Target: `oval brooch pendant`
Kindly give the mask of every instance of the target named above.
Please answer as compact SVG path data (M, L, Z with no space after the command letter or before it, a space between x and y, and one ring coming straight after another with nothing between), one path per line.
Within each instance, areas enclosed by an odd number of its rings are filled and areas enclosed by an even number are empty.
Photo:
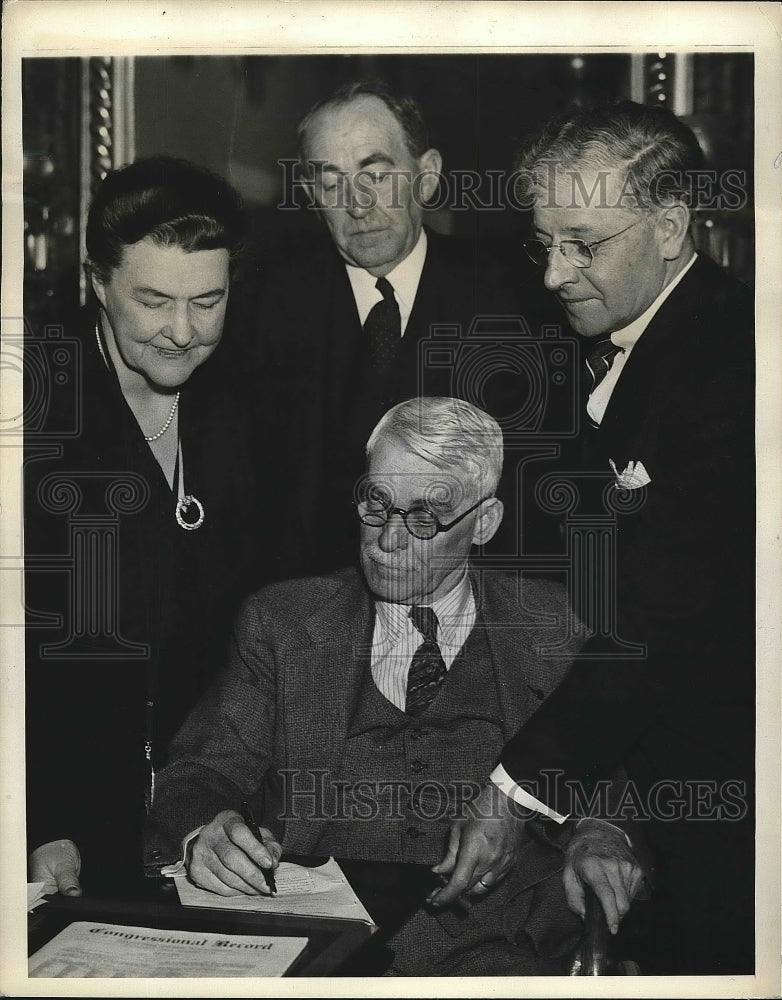
M178 500L175 512L176 519L179 526L185 530L191 531L200 528L204 520L204 508L200 501L193 495L187 495ZM194 511L189 508L195 508Z

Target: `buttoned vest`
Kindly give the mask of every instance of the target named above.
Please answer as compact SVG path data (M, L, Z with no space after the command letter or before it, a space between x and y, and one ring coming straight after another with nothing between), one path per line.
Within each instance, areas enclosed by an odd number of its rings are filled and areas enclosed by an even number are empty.
M476 625L451 667L436 699L415 719L394 706L376 688L368 662L357 707L349 725L341 765L333 777L335 793L331 819L320 838L316 852L348 857L433 864L441 859L454 810L466 798L475 797L494 766L503 744L500 705L484 627Z

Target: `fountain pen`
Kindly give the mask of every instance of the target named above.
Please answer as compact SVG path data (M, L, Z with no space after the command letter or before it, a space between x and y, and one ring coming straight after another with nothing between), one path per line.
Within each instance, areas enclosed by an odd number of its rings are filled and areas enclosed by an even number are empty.
M241 813L244 821L258 841L264 846L266 846L253 812L252 808L246 799L241 805ZM277 889L274 873L272 869L266 869L262 868L264 878L269 889L272 894L277 894Z

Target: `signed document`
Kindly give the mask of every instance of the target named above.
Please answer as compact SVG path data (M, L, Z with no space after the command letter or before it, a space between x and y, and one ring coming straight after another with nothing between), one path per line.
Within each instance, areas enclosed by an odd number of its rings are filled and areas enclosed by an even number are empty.
M27 906L28 912L32 912L37 907L45 903L46 886L46 882L37 882L35 883L27 883Z
M276 871L277 895L249 895L221 896L197 887L190 882L184 872L174 878L182 905L317 917L324 917L359 920L373 925L373 920L355 893L335 859L331 858L326 863L314 869L283 861Z
M150 928L90 922L73 922L31 956L28 969L30 978L213 977L280 977L307 946L308 938L237 935Z

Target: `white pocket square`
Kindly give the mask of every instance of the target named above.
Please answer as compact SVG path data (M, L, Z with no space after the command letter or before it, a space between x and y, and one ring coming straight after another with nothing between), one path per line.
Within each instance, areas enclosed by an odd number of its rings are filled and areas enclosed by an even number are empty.
M640 488L651 482L651 478L648 474L641 461L636 462L630 461L624 471L619 472L613 460L611 458L609 462L616 478L616 488L630 490Z

